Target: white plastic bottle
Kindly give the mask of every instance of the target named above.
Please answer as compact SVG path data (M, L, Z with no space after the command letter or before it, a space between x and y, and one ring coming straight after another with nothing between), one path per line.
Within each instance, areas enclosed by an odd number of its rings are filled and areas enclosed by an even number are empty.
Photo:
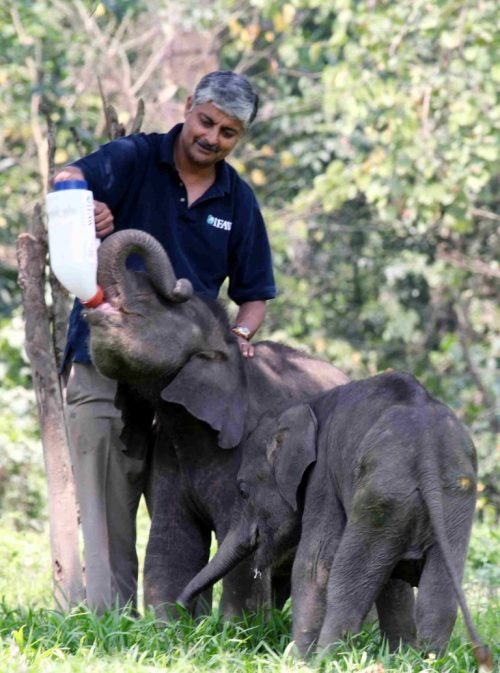
M48 240L50 264L55 275L64 287L79 298L84 305L91 307L99 305L103 299L102 289L97 285L96 275L97 271L97 251L100 241L96 238L95 231L93 193L87 189L87 182L82 180L59 181L55 185L55 191L48 194L46 200L48 219Z

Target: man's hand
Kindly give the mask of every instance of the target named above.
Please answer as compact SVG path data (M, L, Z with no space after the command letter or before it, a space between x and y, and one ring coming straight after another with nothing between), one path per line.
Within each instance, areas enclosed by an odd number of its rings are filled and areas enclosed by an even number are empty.
M239 345L242 356L246 358L252 358L255 354L255 350L253 345L242 337L237 336L237 340Z
M97 237L101 238L113 232L114 228L114 220L112 212L105 203L94 200L95 228Z
M113 215L109 208L105 203L94 200L94 210L96 237L101 238L113 232L114 228L114 220ZM54 183L67 180L86 180L82 170L75 166L68 166L58 172L54 179Z
M236 319L236 325L246 328L249 332L249 338L253 337L256 332L259 328L265 316L266 310L266 300L257 300L244 303L240 305ZM243 357L248 358L254 357L255 352L255 348L248 340L241 336L237 335L238 344Z

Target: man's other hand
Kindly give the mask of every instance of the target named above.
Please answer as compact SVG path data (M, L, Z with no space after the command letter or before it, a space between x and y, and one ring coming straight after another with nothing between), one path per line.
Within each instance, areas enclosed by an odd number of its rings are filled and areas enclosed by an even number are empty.
M114 228L114 220L112 212L105 203L94 200L94 206L95 224L96 234L98 238L102 238L113 232Z
M242 337L237 336L237 340L239 345L242 356L246 358L252 358L255 354L255 350L253 345Z
M101 239L114 231L114 220L113 215L107 204L94 200L94 211L96 236ZM86 180L82 170L75 166L67 166L57 173L54 179L54 183L66 180Z

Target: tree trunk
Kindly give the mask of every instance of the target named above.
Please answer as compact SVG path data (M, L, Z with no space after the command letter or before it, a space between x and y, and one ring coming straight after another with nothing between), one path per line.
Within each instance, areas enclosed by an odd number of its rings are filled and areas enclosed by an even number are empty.
M83 579L79 548L77 507L64 417L62 395L57 365L51 318L45 299L45 268L47 252L46 234L41 215L40 205L35 208L32 233L21 234L17 241L17 253L19 272L18 280L22 289L25 318L26 350L31 363L33 382L37 401L48 486L49 517L55 601L60 608L67 609L84 599Z

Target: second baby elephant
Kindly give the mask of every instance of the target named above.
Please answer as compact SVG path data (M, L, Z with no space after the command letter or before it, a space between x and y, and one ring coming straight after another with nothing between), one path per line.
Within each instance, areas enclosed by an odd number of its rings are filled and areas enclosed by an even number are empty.
M255 550L255 574L274 563L299 539L292 577L293 637L301 655L327 648L348 633L357 633L372 604L376 603L381 629L393 649L402 642L440 649L446 645L455 621L458 599L479 658L487 659L487 649L480 645L468 613L460 583L462 577L475 505L476 481L476 454L472 443L459 421L446 406L433 399L411 375L394 372L347 384L263 420L246 443L239 475L240 511L216 556L187 586L178 601L187 606L194 596ZM415 606L413 586L419 587Z

